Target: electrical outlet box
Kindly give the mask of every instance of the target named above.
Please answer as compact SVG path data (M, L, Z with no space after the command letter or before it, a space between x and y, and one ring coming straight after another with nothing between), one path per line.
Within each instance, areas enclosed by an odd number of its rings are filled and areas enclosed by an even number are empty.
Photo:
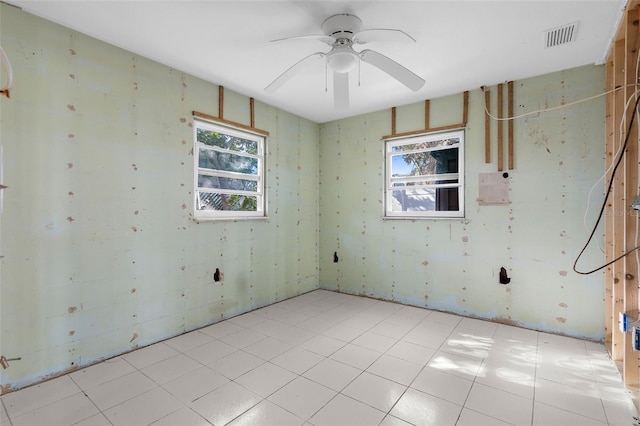
M640 328L636 327L633 327L633 333L632 340L633 350L636 351L640 351Z
M619 316L619 328L622 333L626 333L628 330L628 319L626 314L620 311Z

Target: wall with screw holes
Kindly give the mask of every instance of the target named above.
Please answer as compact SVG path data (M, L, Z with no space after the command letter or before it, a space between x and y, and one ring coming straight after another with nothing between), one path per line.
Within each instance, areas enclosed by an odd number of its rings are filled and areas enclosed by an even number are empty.
M361 294L553 332L599 340L603 338L603 273L584 276L573 273L572 266L589 233L583 223L589 191L603 173L604 97L564 109L534 115L514 121L515 169L508 171L510 205L482 206L478 203L479 173L497 172L496 122L492 122L492 163L486 164L484 158L484 95L479 89L470 92L469 119L466 129L466 216L464 220L383 220L384 143L380 138L391 133L390 111L383 111L321 125L320 246L320 287L355 294ZM515 82L515 114L556 106L604 92L604 66L586 66L579 68ZM431 101L430 125L434 127L461 123L463 96L459 94ZM424 102L397 108L397 133L424 129ZM602 265L604 257L596 243L587 250L579 265L583 271ZM600 181L593 192L586 222L592 227L603 198L603 185ZM512 281L507 286L499 283L500 267L505 268ZM495 115L496 88L490 86ZM602 246L600 230L595 239ZM339 262L334 263L334 251L338 254Z
M256 102L256 126L270 132L267 148L268 221L197 223L192 220L192 110L217 114L219 87L0 3L0 40L14 68L15 82L10 99L0 99L1 140L4 150L4 202L1 218L1 319L0 352L8 358L22 357L1 372L2 392L247 311L318 288L318 125ZM226 90L224 112L227 119L249 125L249 99ZM224 283L212 282L216 267L224 273Z

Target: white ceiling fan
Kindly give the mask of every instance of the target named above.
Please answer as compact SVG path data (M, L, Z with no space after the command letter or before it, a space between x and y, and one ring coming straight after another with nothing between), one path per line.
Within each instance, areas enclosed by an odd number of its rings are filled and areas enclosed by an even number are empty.
M367 43L373 41L405 41L416 42L413 38L401 30L395 29L372 29L362 30L362 21L356 16L349 14L337 14L326 19L322 25L323 35L309 35L273 40L275 42L293 40L315 40L324 42L333 48L328 52L318 52L310 54L296 63L280 75L264 89L267 93L273 93L304 68L310 62L326 59L326 63L333 71L334 102L337 109L346 109L349 105L349 84L348 75L361 61L371 64L397 80L413 91L419 90L425 84L425 80L390 58L375 51L367 49L358 52L353 49L354 45Z

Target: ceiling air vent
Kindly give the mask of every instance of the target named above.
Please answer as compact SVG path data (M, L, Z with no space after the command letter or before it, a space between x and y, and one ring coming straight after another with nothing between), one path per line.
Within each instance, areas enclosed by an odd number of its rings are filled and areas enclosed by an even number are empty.
M573 23L569 24L559 27L545 31L545 45L547 48L569 43L574 42L576 38L578 27L578 21Z

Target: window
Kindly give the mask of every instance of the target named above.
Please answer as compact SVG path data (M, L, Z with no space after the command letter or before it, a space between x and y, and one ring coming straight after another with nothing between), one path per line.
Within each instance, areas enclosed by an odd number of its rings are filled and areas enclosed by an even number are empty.
M439 217L448 218L464 217L464 130L443 133L427 134L414 137L386 141L386 166L385 195L386 217L413 218L435 218Z
M264 150L265 140L262 136L204 121L194 120L194 152L195 210L194 215L196 219L216 219L265 217L264 198Z

